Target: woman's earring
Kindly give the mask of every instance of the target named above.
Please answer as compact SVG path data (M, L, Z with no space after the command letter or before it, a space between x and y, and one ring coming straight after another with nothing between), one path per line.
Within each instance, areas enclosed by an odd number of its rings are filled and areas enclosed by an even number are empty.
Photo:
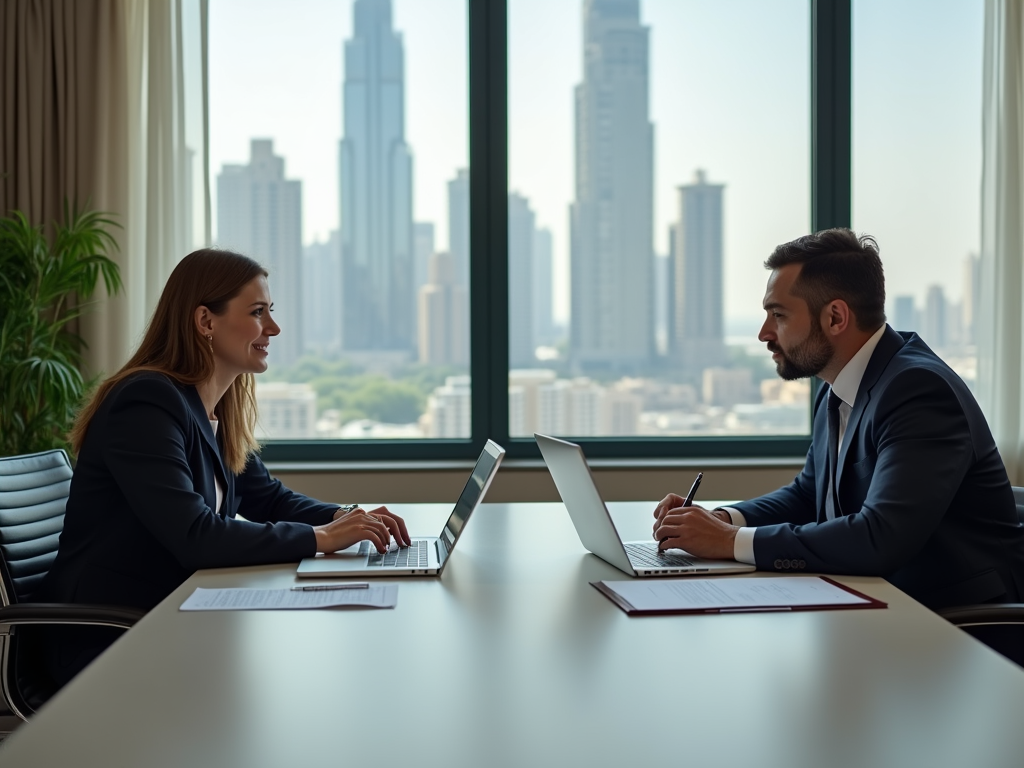
M207 335L206 337L211 348L212 350L213 341L213 339L212 335Z

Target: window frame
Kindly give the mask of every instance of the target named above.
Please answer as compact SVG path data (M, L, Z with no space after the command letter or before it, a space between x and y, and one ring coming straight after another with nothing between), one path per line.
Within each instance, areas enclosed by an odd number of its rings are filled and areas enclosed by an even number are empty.
M301 462L445 460L475 458L489 437L505 447L510 458L540 458L534 440L508 435L508 207L507 0L467 0L468 19L469 131L470 215L470 302L471 437L467 439L396 440L267 440L261 454L265 462ZM851 0L810 0L811 230L851 225ZM764 458L801 457L809 450L809 434L793 436L682 437L579 437L588 457L605 459L668 458ZM811 405L821 382L812 378Z

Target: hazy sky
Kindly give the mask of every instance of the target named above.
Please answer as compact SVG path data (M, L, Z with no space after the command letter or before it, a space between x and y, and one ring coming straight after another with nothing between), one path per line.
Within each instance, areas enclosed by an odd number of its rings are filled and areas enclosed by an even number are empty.
M766 276L760 264L775 245L809 229L809 2L805 0L641 0L642 23L651 28L651 118L655 124L655 247L667 250L667 228L676 215L678 185L690 182L697 167L706 170L710 181L725 184L725 311L732 320L757 319ZM978 249L982 0L854 0L854 226L879 236L890 295L913 293L921 300L930 282L942 283L953 300L959 299L961 264L967 252ZM273 137L276 152L285 157L287 177L303 180L304 240L323 239L337 224L337 147L341 134L342 44L351 34L351 0L212 0L210 7L210 114L212 184L224 163L247 162L250 138ZM582 0L509 0L510 187L530 198L539 224L553 229L556 261L556 310L567 317L568 209L573 193L573 89L580 79ZM435 222L439 249L447 246L447 180L468 161L465 0L394 0L395 25L403 34L406 58L407 136L414 155L415 219Z

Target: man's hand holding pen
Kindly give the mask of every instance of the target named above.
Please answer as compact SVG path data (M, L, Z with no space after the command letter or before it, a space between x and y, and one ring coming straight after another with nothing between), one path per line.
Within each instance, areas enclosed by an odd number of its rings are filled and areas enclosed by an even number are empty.
M675 548L684 550L695 556L716 559L732 559L734 555L734 540L738 528L732 524L728 512L721 510L710 511L693 504L693 498L700 481L700 474L686 498L673 494L668 494L655 509L654 539L658 541L660 551Z

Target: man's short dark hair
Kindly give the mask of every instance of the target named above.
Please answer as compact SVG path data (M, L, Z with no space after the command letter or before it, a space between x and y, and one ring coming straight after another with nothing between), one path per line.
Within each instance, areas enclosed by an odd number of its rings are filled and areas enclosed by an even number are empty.
M778 246L764 264L767 269L776 270L791 264L802 264L800 274L793 287L792 293L805 300L813 316L817 317L829 302L839 299L845 301L853 312L858 329L864 331L877 330L885 321L885 293L883 269L876 240L868 235L857 236L851 229L834 228L807 235Z

